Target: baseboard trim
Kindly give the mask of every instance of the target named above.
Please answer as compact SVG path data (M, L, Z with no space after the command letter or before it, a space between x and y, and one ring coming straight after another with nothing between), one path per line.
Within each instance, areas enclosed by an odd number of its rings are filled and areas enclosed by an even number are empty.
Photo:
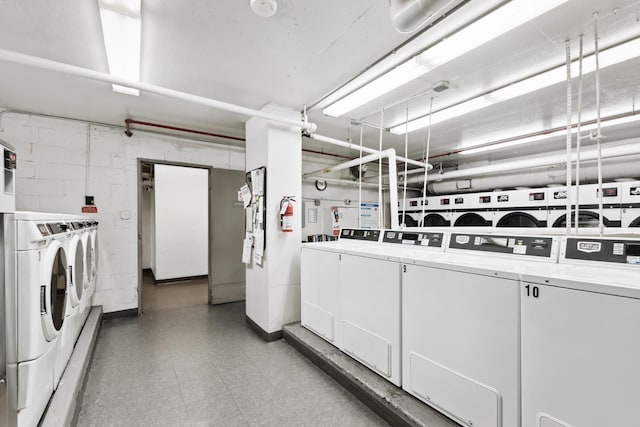
M103 320L107 320L114 319L129 317L137 317L138 315L138 308L134 308L132 309L122 310L113 312L105 313L102 315Z
M154 278L154 284L160 286L171 284L177 284L194 280L200 280L208 277L208 275L200 275L196 276L190 276L177 278L165 279L158 280Z
M245 314L245 321L253 331L265 341L268 342L276 341L282 339L283 335L282 330L276 331L271 333L267 332L249 317Z

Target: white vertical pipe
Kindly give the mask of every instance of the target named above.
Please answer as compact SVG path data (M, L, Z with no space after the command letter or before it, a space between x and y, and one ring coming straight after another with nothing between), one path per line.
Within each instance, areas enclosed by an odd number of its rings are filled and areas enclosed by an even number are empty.
M429 118L427 140L424 152L424 160L428 165L428 161L430 153L431 126L431 122L433 106L433 99L434 99L433 95L430 99ZM423 188L422 211L421 218L418 226L424 226L424 221L426 205L427 195L428 173L427 169L424 170ZM407 182L407 176L405 176L405 182Z
M575 231L577 235L579 231L579 217L580 195L580 166L581 142L582 102L583 80L583 34L580 35L579 56L579 75L578 98L578 114L576 148L576 201L575 224Z
M595 69L596 95L597 130L596 140L597 146L597 160L598 182L598 189L599 197L598 201L599 217L599 231L602 236L604 231L603 214L603 199L604 197L602 189L602 169L601 130L600 76L599 53L598 28L598 15L596 11L594 14L594 52L596 68Z
M398 211L397 188L397 168L396 164L397 160L396 153L394 149L389 149L382 152L388 157L389 161L389 185L390 203L391 225L391 229L399 229L398 218Z
M379 187L378 192L378 207L379 205L378 214L378 227L379 229L383 228L383 215L382 180L382 157L379 158L378 167L379 171L378 176L378 183ZM379 141L379 152L382 152L383 126L384 114L384 110L381 106L380 113ZM394 191L391 188L390 191Z
M359 211L358 224L359 228L363 227L361 223L362 215L362 168L360 165L359 170L359 195L358 200L359 198L358 213ZM362 160L362 156L363 150L362 152L363 140L363 127L364 126L360 125L360 147L359 156Z
M566 84L567 106L566 104L567 122L566 149L566 186L567 190L566 205L566 212L565 216L566 222L566 232L569 236L571 229L571 224L572 214L571 210L572 202L571 197L572 169L571 165L572 155L571 151L572 149L572 88L571 65L571 44L570 40L566 40L565 44L566 52Z
M408 165L406 161L404 163L404 175L405 177L403 185L403 192L402 215L402 223L403 229L406 225L405 222L406 200L407 185L406 180ZM405 126L405 158L408 158L408 137L409 133L408 129L409 117L409 109L407 105L406 109Z

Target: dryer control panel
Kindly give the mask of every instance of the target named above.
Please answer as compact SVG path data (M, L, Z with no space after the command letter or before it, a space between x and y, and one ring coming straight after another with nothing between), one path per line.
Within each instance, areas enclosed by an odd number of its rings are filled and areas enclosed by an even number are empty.
M635 240L625 239L614 239L586 238L573 237L565 239L564 248L564 257L567 259L625 264L635 265L640 267L640 239Z

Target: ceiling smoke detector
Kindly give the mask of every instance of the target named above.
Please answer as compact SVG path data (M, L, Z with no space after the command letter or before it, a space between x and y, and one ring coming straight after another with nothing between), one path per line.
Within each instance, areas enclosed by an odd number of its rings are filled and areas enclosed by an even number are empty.
M276 13L277 9L277 0L250 0L251 7L254 12L258 15L264 17L271 17Z

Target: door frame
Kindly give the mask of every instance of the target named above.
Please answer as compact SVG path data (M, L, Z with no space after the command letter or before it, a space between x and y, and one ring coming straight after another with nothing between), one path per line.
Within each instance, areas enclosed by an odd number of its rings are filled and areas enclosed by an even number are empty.
M208 225L207 249L208 253L207 266L208 288L208 304L211 305L213 300L212 262L212 201L213 199L212 194L213 166L180 162L143 158L137 158L137 236L138 258L137 262L138 270L138 285L137 289L138 303L138 316L142 315L143 311L142 298L143 277L142 258L142 218L141 211L142 203L141 199L142 185L142 164L144 163L193 168L200 169L206 169L208 172L208 201L207 205Z

